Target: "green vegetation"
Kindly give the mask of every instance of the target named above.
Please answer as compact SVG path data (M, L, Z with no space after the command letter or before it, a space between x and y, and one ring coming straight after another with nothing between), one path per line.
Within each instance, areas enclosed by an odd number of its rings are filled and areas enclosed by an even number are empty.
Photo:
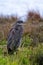
M7 52L7 50L3 48L5 47L1 48L0 49L0 65L39 65L40 58L43 58L43 43L41 44L37 44L39 45L34 47L31 45L30 47L30 45L32 41L32 39L28 36L30 35L27 35L23 37L22 42L22 46L19 48L17 49L19 50L12 55L7 55L9 54L3 52L6 50ZM0 42L0 45L4 46L6 42L7 41L3 40ZM25 37L27 38L24 38ZM4 49L4 50L3 51L3 49ZM42 61L43 61L43 60L42 59ZM43 64L43 63L42 62L42 64Z
M6 40L4 39L0 41L0 45L5 45L6 44Z

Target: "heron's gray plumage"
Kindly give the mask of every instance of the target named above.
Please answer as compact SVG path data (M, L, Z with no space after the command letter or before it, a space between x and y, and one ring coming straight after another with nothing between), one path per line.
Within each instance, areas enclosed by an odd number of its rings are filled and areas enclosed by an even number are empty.
M7 46L8 52L11 52L14 50L15 50L19 47L21 38L23 33L23 29L22 25L18 25L24 22L22 21L17 21L15 24L15 26L14 24L8 35L8 42ZM9 50L10 48L10 51Z

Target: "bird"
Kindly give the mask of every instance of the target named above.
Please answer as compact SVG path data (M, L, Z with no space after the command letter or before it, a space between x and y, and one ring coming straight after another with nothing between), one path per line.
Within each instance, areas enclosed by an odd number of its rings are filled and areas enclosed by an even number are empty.
M8 54L13 54L15 50L16 51L17 50L21 43L20 43L23 33L23 26L22 25L23 21L21 20L17 21L15 21L17 22L13 25L8 34L7 41L7 46Z

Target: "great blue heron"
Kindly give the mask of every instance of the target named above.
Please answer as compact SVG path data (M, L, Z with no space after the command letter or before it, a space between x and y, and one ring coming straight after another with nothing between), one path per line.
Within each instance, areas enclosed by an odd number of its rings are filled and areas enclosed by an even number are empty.
M23 33L23 29L22 25L23 21L19 20L21 21L17 21L13 26L10 31L8 35L8 45L7 43L8 54L13 54L15 50L19 47L21 38Z

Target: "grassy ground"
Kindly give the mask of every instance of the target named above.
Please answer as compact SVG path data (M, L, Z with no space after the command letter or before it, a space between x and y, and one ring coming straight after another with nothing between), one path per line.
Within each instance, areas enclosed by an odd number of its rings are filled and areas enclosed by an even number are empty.
M0 64L3 65L29 65L29 58L28 58L31 53L31 50L28 50L28 48L19 48L19 50L18 50L16 54L16 52L12 55L5 54L3 49L0 49ZM28 56L28 54L29 54L29 55Z
M37 57L40 55L40 53L43 55L43 44L42 45L38 45L38 46L33 48L32 46L28 47L28 43L30 43L30 40L29 37L24 41L24 37L22 42L24 43L23 47L20 47L20 48L19 47L17 52L14 52L14 54L13 55L9 55L7 54L7 49L6 49L6 41L5 40L3 40L0 42L0 65L33 65L34 62L34 65L39 65L35 61ZM27 45L26 44L27 44ZM26 45L26 46L25 45ZM25 46L25 47L24 47Z

